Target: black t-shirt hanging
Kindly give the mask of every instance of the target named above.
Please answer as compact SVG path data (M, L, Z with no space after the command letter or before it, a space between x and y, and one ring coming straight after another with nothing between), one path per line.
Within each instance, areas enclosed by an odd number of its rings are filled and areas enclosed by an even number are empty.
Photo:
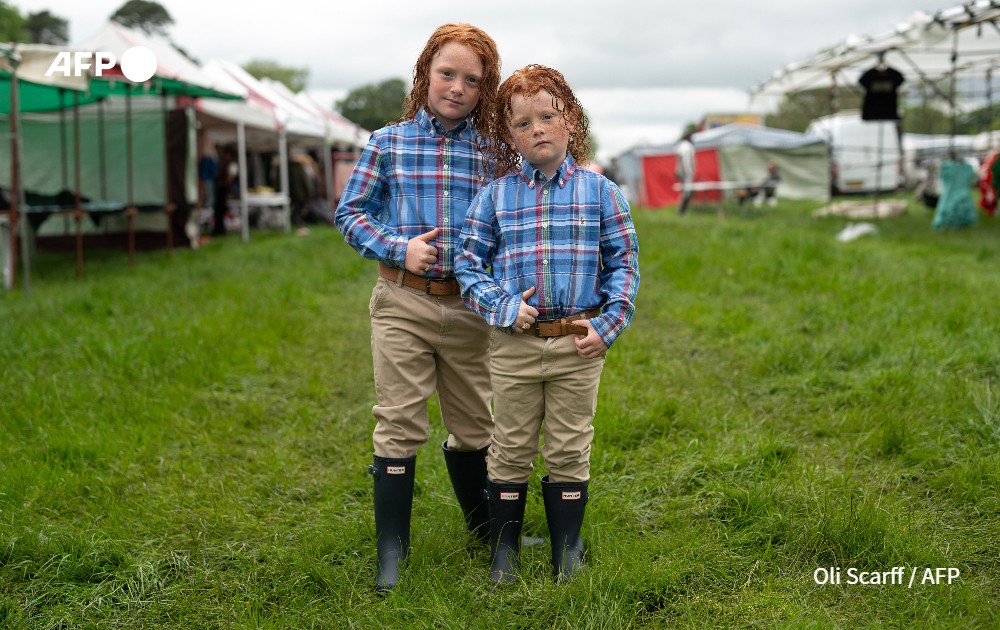
M903 75L893 68L886 66L877 66L866 71L858 81L865 89L865 94L862 106L862 120L899 120L898 108L897 89L905 80Z

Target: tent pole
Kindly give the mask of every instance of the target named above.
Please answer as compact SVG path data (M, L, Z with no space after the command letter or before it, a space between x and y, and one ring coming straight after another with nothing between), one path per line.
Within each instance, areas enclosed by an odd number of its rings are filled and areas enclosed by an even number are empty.
M335 214L336 208L336 203L334 197L334 186L332 162L332 147L328 139L325 139L323 148L324 166L324 175L327 199L330 205L331 212Z
M237 151L238 159L240 200L240 210L242 238L244 242L249 242L249 211L247 197L247 153L245 128L245 124L242 120L237 123Z
M164 137L164 196L165 204L164 208L166 221L168 259L172 261L173 245L173 231L172 218L175 207L170 198L170 181L169 174L170 154L168 120L167 95L166 91L161 89L161 108Z
M12 234L11 274L12 288L16 283L16 275L17 255L14 231L19 223L21 244L20 250L23 273L23 284L25 296L30 296L30 254L29 243L31 226L27 215L26 196L23 189L23 183L21 175L22 153L20 138L20 121L19 84L17 76L17 70L18 64L16 59L12 59L11 88L10 86L11 110L10 121L12 129L12 184L13 192L11 200ZM25 208L24 218L18 222L18 208Z
M107 181L106 156L106 147L104 111L105 100L101 99L98 103L98 143L99 165L101 180L101 200L108 200Z
M285 199L283 207L283 215L285 232L289 232L291 228L291 218L290 199L289 182L288 159L287 136L286 130L282 128L279 138L279 170L281 191Z
M883 137L884 127L884 121L876 121L877 139L877 154L876 163L875 188L873 200L872 216L873 220L878 218L878 207L881 184L881 179L883 167L883 147L884 141Z
M58 92L59 98L59 127L60 149L61 163L60 161L61 177L61 187L60 192L70 190L68 175L68 167L69 159L66 134L66 114L67 104L64 98L65 94L65 90L60 88ZM64 235L69 232L68 223L66 215L61 215L63 227Z
M66 114L65 116L66 104L64 98L65 90L60 88L58 92L59 96L59 127L60 131L61 181L62 190L68 190L69 186L68 181L68 173L67 169L68 161L68 153L66 135Z
M73 123L74 145L75 203L74 215L76 231L76 278L83 278L83 246L82 223L84 214L82 209L81 196L81 178L80 145L79 93L74 91L73 98Z
M125 105L126 109L126 170L128 205L126 212L128 228L129 265L135 267L135 227L134 222L137 211L134 202L133 159L131 101L131 83L126 83Z
M992 68L988 68L986 71L986 83L987 99L988 123L987 123L989 134L989 149L993 149L995 145L994 140L994 132L992 124L994 117L993 109L994 109L992 94Z
M959 36L959 32L956 28L953 32L953 47L951 57L951 67L949 88L951 121L949 144L949 152L955 151L955 137L957 130L957 110L955 98L956 98L956 82Z

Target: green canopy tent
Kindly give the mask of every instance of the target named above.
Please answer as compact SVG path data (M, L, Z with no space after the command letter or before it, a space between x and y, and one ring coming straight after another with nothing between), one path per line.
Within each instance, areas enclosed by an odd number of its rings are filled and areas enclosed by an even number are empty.
M77 221L77 275L82 275L82 218L85 212L125 212L127 218L130 262L134 264L135 236L133 218L137 213L133 190L133 162L132 97L140 95L154 95L160 98L165 147L167 143L167 97L238 99L243 97L216 89L204 81L193 81L175 72L170 75L159 71L147 82L139 84L126 80L117 66L106 79L89 76L65 77L58 72L47 78L44 73L61 50L54 47L19 44L4 46L0 51L0 114L7 115L11 126L11 152L10 156L11 188L17 201L8 212L12 228L17 225L18 216L30 208L25 203L25 187L22 182L23 142L20 117L22 113L60 112L60 143L62 147L61 161L64 165L68 162L65 145L65 111L73 111L75 191L76 201L72 208L52 208L65 214L73 214ZM81 106L97 103L98 124L103 127L103 104L109 99L123 99L125 104L124 122L126 159L127 202L107 202L107 194L100 195L101 201L82 206L80 202L80 159L79 112ZM24 270L26 292L30 285L30 261L27 255L30 236L28 222L23 220L20 225L22 259ZM166 194L164 185L164 209L167 214L167 249L172 252L171 212L174 208ZM15 282L12 262L7 284L10 288ZM16 245L12 237L10 261L16 260ZM104 157L102 145L99 160L103 176ZM67 180L64 166L63 179L64 188Z
M42 45L11 44L0 44L0 113L8 116L10 131L9 135L10 143L11 191L7 213L10 226L9 254L4 257L5 286L12 288L16 282L16 269L19 233L22 252L28 252L29 228L27 221L18 222L20 210L26 207L24 190L21 184L21 142L19 122L20 111L50 111L58 108L67 91L77 94L84 93L88 84L88 78L84 76L76 77L57 74L46 76L46 72L60 51L56 48ZM30 257L23 254L24 282L26 293L30 288Z

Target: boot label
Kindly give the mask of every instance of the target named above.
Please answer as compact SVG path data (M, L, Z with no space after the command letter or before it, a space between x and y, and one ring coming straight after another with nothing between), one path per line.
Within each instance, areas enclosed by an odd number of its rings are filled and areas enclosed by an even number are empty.
M512 500L514 501L519 500L520 495L519 492L500 492L500 500L505 501Z
M386 466L386 474L397 475L401 475L406 473L406 466Z
M562 500L580 500L582 497L582 492L578 490L576 491L563 491L561 495Z

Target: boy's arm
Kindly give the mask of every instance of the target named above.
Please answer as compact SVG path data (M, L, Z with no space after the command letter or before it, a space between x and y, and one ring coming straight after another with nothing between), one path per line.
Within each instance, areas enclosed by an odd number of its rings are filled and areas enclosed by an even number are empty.
M616 185L607 180L602 195L601 237L600 242L602 265L600 276L600 292L603 297L602 315L590 321L609 349L630 323L634 312L634 302L639 282L638 257L638 243L628 204Z
M379 260L402 267L405 260L407 239L400 235L396 229L385 224L384 220L387 215L386 201L389 189L387 177L375 135L369 141L361 155L343 192L335 216L336 227L344 236L345 241L365 258Z
M455 258L456 276L460 284L463 301L469 308L483 316L489 324L501 327L511 326L517 317L521 296L510 296L503 290L490 273L496 251L499 231L492 199L487 186L473 200L460 237L461 248Z

